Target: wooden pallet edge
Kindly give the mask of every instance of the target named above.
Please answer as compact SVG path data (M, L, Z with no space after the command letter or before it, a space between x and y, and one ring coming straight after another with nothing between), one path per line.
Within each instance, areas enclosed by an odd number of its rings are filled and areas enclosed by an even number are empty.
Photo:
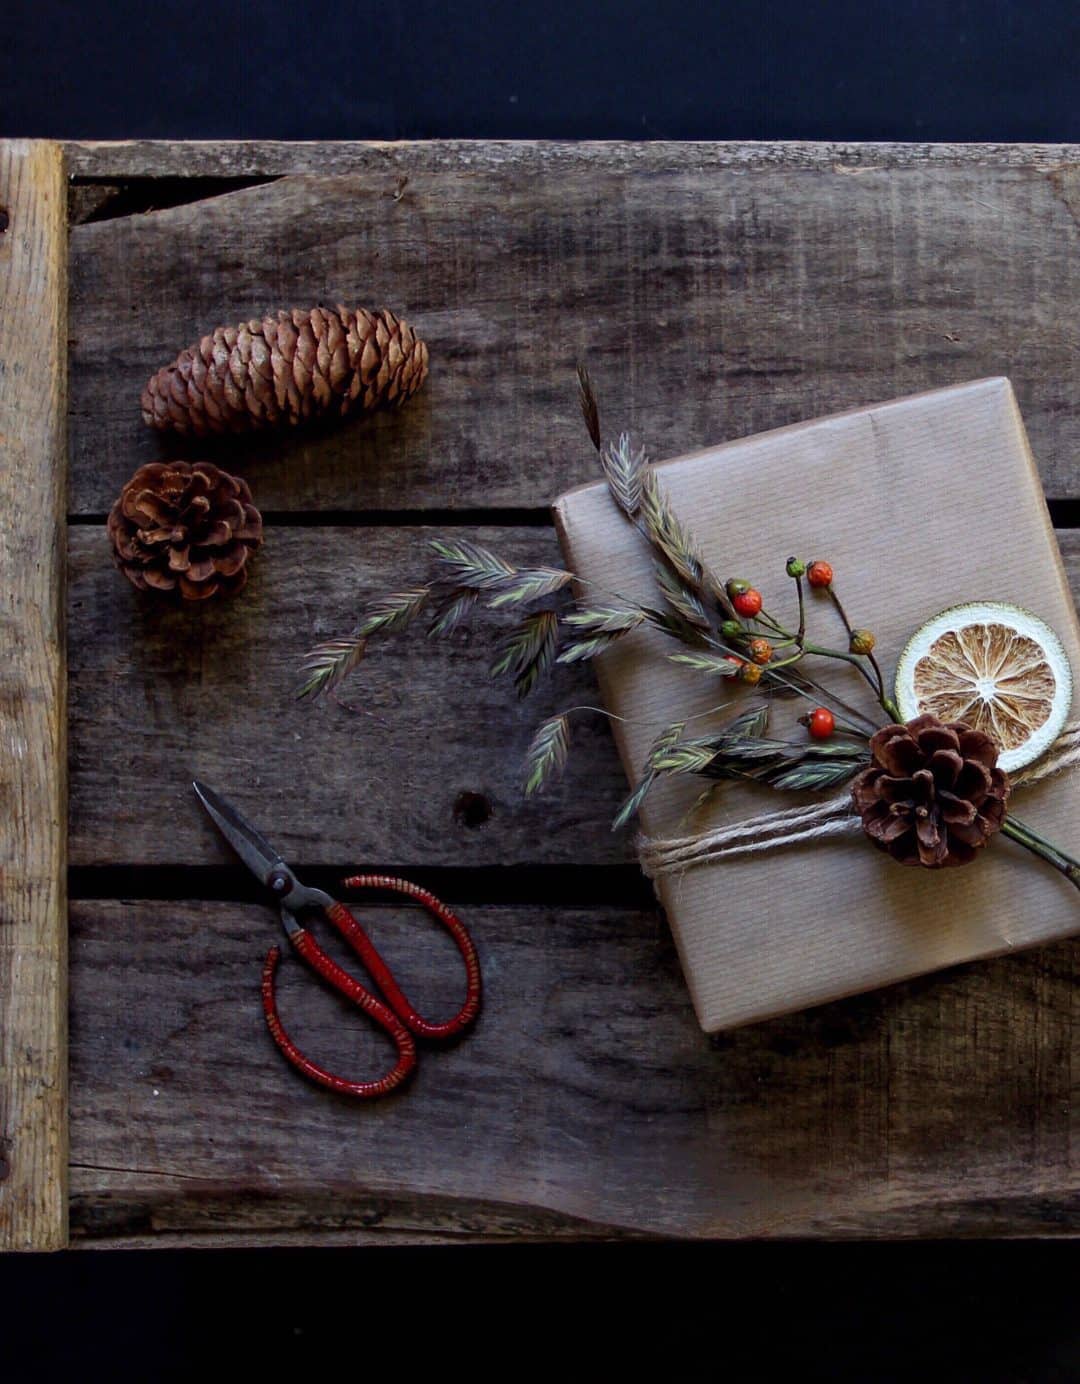
M457 140L347 141L234 141L135 140L114 142L72 141L63 144L70 177L105 181L138 177L269 177L307 173L332 175L394 170L405 173L453 168L465 172L489 172L505 167L558 171L580 166L612 172L705 172L726 168L831 171L848 174L879 168L972 165L1031 168L1044 172L1080 163L1080 145L1020 143L1005 144L844 142Z
M0 141L0 519L0 620L5 654L0 673L0 756L3 809L0 813L0 1250L50 1250L64 1247L68 1240L66 794L66 670L64 592L66 503L67 285L66 174L63 147L52 141Z

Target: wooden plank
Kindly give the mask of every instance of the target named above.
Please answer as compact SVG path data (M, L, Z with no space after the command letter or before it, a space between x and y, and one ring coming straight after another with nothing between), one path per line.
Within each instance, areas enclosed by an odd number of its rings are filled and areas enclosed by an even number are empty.
M337 431L223 445L217 453L246 469L267 510L392 510L540 506L590 473L591 459L576 412L574 362L587 355L601 392L606 427L630 427L656 456L678 452L844 408L989 374L1012 376L1050 496L1080 496L1080 429L1073 326L1080 301L1080 164L1030 151L963 161L920 156L889 163L785 162L783 152L694 164L617 147L500 152L422 151L414 167L367 151L358 171L329 176L302 174L186 205L73 227L71 239L71 372L72 506L79 513L102 513L135 467L167 446L140 419L139 396L148 376L207 329L279 306L339 300L392 304L429 340L433 373L423 392L399 415L355 421Z
M130 141L69 141L65 146L70 175L85 180L112 181L132 178L274 176L304 173L354 174L383 170L487 170L509 166L531 170L586 170L597 167L645 173L678 170L707 173L719 168L829 169L838 164L846 168L940 166L977 166L1054 168L1080 163L1080 144L996 144L805 141L516 141L512 140L364 141Z
M0 446L0 585L5 656L0 682L0 742L3 746L3 810L0 814L0 1249L57 1249L67 1237L66 1036L66 896L65 825L66 734L63 581L65 491L66 347L66 204L62 152L57 144L22 140L0 142Z
M626 789L606 724L600 716L579 718L566 777L540 800L522 799L520 764L533 729L544 717L570 705L595 704L598 696L588 669L560 670L523 704L486 673L503 621L495 616L446 642L399 636L375 647L342 694L361 714L331 703L297 704L292 695L301 650L349 628L361 604L372 594L413 584L428 571L423 528L272 528L247 590L231 605L183 611L138 598L112 569L102 529L77 526L71 532L71 730L72 800L70 851L73 865L210 865L231 862L230 854L191 799L189 780L197 775L237 800L298 864L382 863L413 866L605 865L632 860L629 835L608 828ZM559 561L552 530L462 529L527 566ZM1080 597L1080 531L1058 532L1074 591Z
M77 1241L117 1243L352 1242L662 1234L694 1237L1080 1234L1080 1198L1075 1163L1080 1114L1075 1085L1080 995L1080 942L955 970L707 1041L696 1026L666 928L657 914L611 908L461 907L482 952L487 982L485 1009L476 1032L454 1049L424 1051L414 1086L395 1098L359 1109L303 1082L281 1062L265 1032L258 1002L259 961L279 929L271 908L227 903L81 902L72 908L72 1229ZM299 1041L345 1071L371 1072L389 1054L363 1021L337 1004L298 964L284 964L281 1009ZM452 947L412 910L378 906L363 917L413 993L437 1012L453 1008L459 982Z
M519 704L510 685L492 682L487 673L500 629L511 623L493 616L446 642L406 637L387 642L341 695L363 709L352 713L329 701L309 706L293 699L301 653L312 643L348 630L369 594L413 582L428 569L425 529L273 528L253 567L249 587L230 605L180 610L140 598L112 568L105 533L97 526L71 529L71 751L72 793L70 849L73 865L228 863L232 858L193 800L189 782L196 775L236 799L297 863L385 862L477 866L629 859L628 842L608 829L626 788L602 718L582 721L580 769L547 799L524 804L521 792L523 754L536 724L562 706L597 700L589 670L566 671L552 687ZM524 563L559 560L553 530L468 530Z

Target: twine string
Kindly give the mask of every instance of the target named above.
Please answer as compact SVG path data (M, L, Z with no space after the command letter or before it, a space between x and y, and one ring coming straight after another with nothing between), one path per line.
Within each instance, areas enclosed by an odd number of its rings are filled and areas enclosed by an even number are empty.
M692 835L668 838L639 837L638 852L642 870L652 880L703 864L764 852L823 838L861 832L861 822L847 791L824 801L800 807L764 813L735 823ZM1068 724L1041 759L1010 776L1013 788L1033 784L1080 763L1080 720Z

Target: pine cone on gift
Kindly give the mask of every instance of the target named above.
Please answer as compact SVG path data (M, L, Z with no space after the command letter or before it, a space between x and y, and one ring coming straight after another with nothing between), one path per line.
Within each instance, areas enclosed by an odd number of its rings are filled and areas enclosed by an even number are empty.
M422 386L428 371L428 349L407 324L390 312L340 307L284 311L232 327L221 327L180 353L174 363L159 370L148 382L141 399L143 420L154 428L198 436L291 426L318 418L400 406Z
M1010 787L1007 775L996 767L999 749L992 737L961 722L943 723L934 715L923 715L903 725L891 724L877 731L870 740L872 762L852 783L852 797L867 836L899 862L933 868L968 863L1003 824Z
M137 589L177 593L186 600L204 600L215 595L231 595L246 585L248 557L262 542L262 518L253 503L248 483L206 462L173 461L144 464L125 485L108 518L107 526L117 566Z

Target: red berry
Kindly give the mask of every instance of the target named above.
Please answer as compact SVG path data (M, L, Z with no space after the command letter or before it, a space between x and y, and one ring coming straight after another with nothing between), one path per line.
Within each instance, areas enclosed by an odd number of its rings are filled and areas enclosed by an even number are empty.
M770 661L773 651L772 646L768 640L761 637L750 639L747 647L752 661L757 664L764 665Z
M819 588L825 588L830 586L833 580L833 569L827 561L815 560L809 566L807 570L807 579L810 585Z
M819 707L814 709L807 719L807 727L811 738L822 740L830 738L835 730L835 716L828 708Z
M762 608L762 597L759 591L751 587L744 591L737 593L733 598L732 603L736 611L742 616L751 618L756 616Z

